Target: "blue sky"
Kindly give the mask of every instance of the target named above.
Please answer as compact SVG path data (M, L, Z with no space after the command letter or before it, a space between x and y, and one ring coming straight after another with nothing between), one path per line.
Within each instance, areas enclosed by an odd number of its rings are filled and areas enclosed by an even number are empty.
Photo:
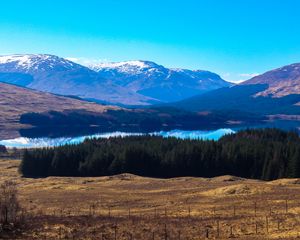
M236 81L249 78L253 74L261 73L273 68L300 61L300 0L184 0L180 1L172 0L36 0L10 0L1 2L0 15L0 54L27 53L48 53L65 57L76 58L83 62L136 60L134 59L151 60L169 67L178 67L210 70L221 74L225 79Z

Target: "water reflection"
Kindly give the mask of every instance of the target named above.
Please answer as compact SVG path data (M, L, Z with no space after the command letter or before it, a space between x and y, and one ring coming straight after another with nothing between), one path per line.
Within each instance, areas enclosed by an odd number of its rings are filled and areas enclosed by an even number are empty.
M116 131L114 132L94 134L76 137L63 137L53 138L45 137L35 138L21 137L13 139L5 140L0 141L0 145L5 145L6 147L27 148L48 147L59 146L69 144L77 144L82 142L86 139L91 138L102 138L119 137L134 136L145 135L146 133L140 133L126 132ZM217 140L226 134L230 134L235 132L234 130L226 128L222 128L220 129L207 131L197 130L188 131L184 130L179 130L161 131L148 133L148 134L153 135L167 137L174 137L182 139L194 139L213 140Z

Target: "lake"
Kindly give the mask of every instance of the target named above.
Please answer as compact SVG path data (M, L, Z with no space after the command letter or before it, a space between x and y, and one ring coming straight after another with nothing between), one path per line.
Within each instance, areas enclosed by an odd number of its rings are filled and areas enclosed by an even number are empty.
M128 132L114 131L116 132L111 132L94 134L82 136L74 137L63 137L53 138L45 137L35 138L21 137L13 139L4 140L0 140L0 145L3 145L9 148L31 148L48 147L59 146L69 144L77 144L82 142L86 139L93 138L104 138L117 137L136 136L145 135L145 133L133 132ZM202 130L194 130L190 131L177 129L168 131L160 131L148 133L148 134L157 136L168 137L175 137L181 139L194 139L213 140L217 140L223 136L227 134L235 133L234 129L224 128L219 129L206 131Z

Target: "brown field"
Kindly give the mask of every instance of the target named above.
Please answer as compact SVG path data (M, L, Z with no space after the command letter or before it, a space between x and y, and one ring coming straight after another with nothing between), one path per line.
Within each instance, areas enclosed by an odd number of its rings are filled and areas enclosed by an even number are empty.
M243 179L230 176L223 176L210 179L184 177L186 178L161 179L144 178L128 174L106 177L82 178L62 177L53 177L37 179L22 178L17 171L20 160L4 160L0 161L0 183L6 180L14 180L18 185L20 202L25 209L27 218L24 227L19 232L1 234L1 239L101 239L110 240L141 239L145 240L178 239L261 239L297 239L300 232L300 179L283 179L270 182Z

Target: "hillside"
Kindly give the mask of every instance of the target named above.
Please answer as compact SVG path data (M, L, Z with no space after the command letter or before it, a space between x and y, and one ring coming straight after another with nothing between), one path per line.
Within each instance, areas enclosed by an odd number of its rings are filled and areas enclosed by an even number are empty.
M282 97L294 94L300 94L300 63L297 63L285 66L267 72L242 83L242 85L259 84L267 84L268 88L265 90L256 94L256 96L263 96Z
M172 105L188 110L197 111L208 111L219 110L230 111L228 110L243 111L266 115L277 115L281 114L286 115L299 115L300 113L300 64L293 64L281 68L270 71L255 77L238 85L227 88L218 89L213 91L178 102Z
M21 126L19 122L20 116L25 113L34 112L41 113L51 111L56 111L61 112L69 110L82 110L100 113L102 113L108 110L113 110L120 109L117 107L109 106L105 106L75 99L55 95L41 92L20 87L4 83L0 83L0 107L0 138L4 138L9 135L11 137L19 135L17 131Z
M249 85L239 85L228 88L224 88L212 91L202 95L194 97L172 104L171 105L187 110L194 111L214 111L218 110L228 112L229 115L231 111L250 112L254 114L267 115L281 114L294 115L300 114L300 107L298 106L300 101L300 95L296 94L289 95L279 98L274 98L270 96L266 96L256 95L268 89L268 85L258 84Z
M259 116L250 116L246 114L235 114L231 116L222 113L200 114L168 107L164 108L129 109L106 105L101 105L72 98L65 97L37 91L15 86L10 84L0 83L0 93L1 97L0 102L1 107L0 112L0 139L14 138L20 135L31 137L42 137L49 136L56 137L77 136L95 133L104 131L125 131L138 132L157 131L163 129L214 129L223 126L231 126L230 120L242 123L256 123L262 120Z
M100 76L109 80L116 84L148 97L156 99L162 102L169 102L181 100L195 95L204 93L219 88L231 86L232 84L224 80L218 75L209 71L181 69L179 68L173 69L165 67L149 61L128 61L126 62L102 63L90 66L91 69L99 73Z

